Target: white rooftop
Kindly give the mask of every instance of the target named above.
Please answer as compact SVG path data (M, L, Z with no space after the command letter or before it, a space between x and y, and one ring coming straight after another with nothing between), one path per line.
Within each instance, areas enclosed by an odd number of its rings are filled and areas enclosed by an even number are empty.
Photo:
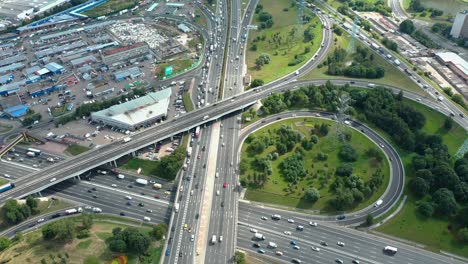
M452 52L439 52L441 53L436 53L436 56L440 57L445 63L449 63L449 62L453 64L459 69L466 75L468 75L468 62L466 61L458 55Z
M171 87L157 92L149 93L145 96L117 105L115 105L107 109L92 113L92 117L102 119L113 119L117 122L132 125L136 125L158 116L166 115L170 101L170 97L172 92Z

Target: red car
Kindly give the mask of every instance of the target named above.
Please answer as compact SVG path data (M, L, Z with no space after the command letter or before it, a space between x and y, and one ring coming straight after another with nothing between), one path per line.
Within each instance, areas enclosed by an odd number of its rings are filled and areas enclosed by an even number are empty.
M160 195L156 195L154 196L156 199L160 199Z
M224 181L223 188L226 188L228 184L225 182Z

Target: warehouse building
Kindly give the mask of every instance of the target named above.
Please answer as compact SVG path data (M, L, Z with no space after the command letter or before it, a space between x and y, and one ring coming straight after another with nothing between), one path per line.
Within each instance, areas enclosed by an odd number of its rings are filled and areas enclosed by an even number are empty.
M43 66L53 74L61 74L65 71L64 67L54 62L51 62Z
M114 77L117 82L120 82L126 80L127 78L131 78L132 79L136 78L142 74L138 67L134 67L130 68L120 71L114 73Z
M102 55L102 59L104 63L110 66L118 62L122 62L133 58L137 58L145 56L149 51L149 46L143 42L139 42L132 45L105 50Z
M145 96L117 105L115 105L107 109L97 112L92 113L91 116L92 121L105 125L121 129L134 131L139 128L151 125L155 122L164 118L167 116L167 110L169 106L172 90L169 88L153 93L149 93Z
M436 59L442 64L448 67L461 78L466 82L468 82L468 62L467 62L462 58L458 55L452 52L441 52L434 55L436 55Z

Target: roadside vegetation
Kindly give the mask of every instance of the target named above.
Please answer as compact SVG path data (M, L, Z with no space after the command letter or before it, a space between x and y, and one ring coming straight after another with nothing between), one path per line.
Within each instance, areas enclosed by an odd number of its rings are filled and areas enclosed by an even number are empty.
M91 149L88 147L82 146L77 144L73 144L73 145L68 146L65 151L67 153L72 154L70 155L75 156L85 152Z
M424 33L419 29L416 29L416 28L411 20L407 19L400 23L400 24L399 28L402 33L405 33L411 36L420 43L428 48L432 48L435 49L440 47L439 45L432 40Z
M273 1L261 0L256 7L255 14L253 19L258 26L258 30L250 31L247 44L244 48L246 55L248 69L253 79L259 79L267 83L296 70L313 56L320 46L322 39L322 26L318 17L305 7L303 19L304 24L298 24L298 9L296 1L288 0L281 0Z
M120 11L126 9L130 9L136 6L139 2L139 1L117 0L110 0L98 6L97 6L82 13L82 14L90 17L95 18L102 16L107 16L118 13Z
M330 213L364 207L374 202L384 191L389 179L389 167L381 150L362 134L352 129L345 127L342 135L337 134L335 122L311 118L296 118L275 123L255 132L248 137L242 149L243 154L240 165L241 175L241 184L248 187L246 199L295 207L318 210L322 213Z
M156 77L162 80L168 77L185 72L186 71L191 68L195 61L191 59L179 59L177 60L173 60L173 61L156 64L154 70ZM169 66L172 66L173 70L172 74L168 76L165 75L165 68Z
M151 227L145 226L134 227L132 223L127 225L125 220L121 219L120 223L111 223L92 214L82 213L81 215L52 222L44 225L40 229L10 240L5 237L0 238L0 259L16 263L82 263L86 264L103 263L141 263L145 264L158 263L162 252L163 243L162 239L168 228L165 224L155 225Z
M335 33L335 37L332 52L326 60L321 64L303 77L300 79L351 79L363 79L378 84L384 84L394 86L417 93L423 93L422 89L415 84L408 76L401 72L385 60L372 50L366 48L365 46L358 42L355 43L356 49L361 51L361 53L346 54L343 52L348 47L350 39L349 34L345 32L337 26L335 31L341 32L338 34ZM385 74L380 78L366 79L367 69L369 69L369 77L376 76L377 69ZM361 77L352 77L345 74L345 69L354 76L363 76ZM355 73L353 69L357 69ZM328 72L336 74L332 75ZM359 66L360 64L364 67Z

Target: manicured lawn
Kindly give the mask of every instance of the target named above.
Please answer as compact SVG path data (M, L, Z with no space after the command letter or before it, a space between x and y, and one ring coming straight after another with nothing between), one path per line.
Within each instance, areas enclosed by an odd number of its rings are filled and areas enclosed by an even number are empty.
M189 59L179 59L181 60L176 60L159 64L156 64L154 70L155 74L160 78L173 76L175 74L181 73L187 70L191 67L194 62L193 60ZM169 66L173 66L173 71L171 75L167 76L165 74L165 68Z
M1 178L0 179L0 185L4 185L4 184L8 183L8 180Z
M384 67L385 71L385 77L378 79L352 78L341 76L334 76L326 74L327 66L319 68L318 67L314 69L303 77L301 79L307 80L308 79L359 79L371 82L378 84L383 84L395 86L399 87L405 90L422 94L425 92L419 87L407 76L385 60L373 51L374 55L374 59L375 63ZM338 36L335 34L334 36L337 40L334 45L333 49L339 47L346 49L350 40L350 36L344 31L342 36ZM364 46L356 40L355 45Z
M47 263L53 263L51 256L52 254L56 261L60 261L59 256L65 259L68 254L67 263L109 263L118 254L108 251L104 238L110 236L113 228L118 227L126 228L127 226L119 224L107 223L98 223L94 224L90 231L90 237L82 240L76 238L71 242L66 244L56 241L43 241L40 230L31 232L25 235L23 241L12 246L6 250L0 253L0 259L5 260L11 258L10 263L39 263L43 257ZM151 245L151 249L152 256L159 256L157 251L161 248L160 242L156 242ZM129 259L138 260L137 256L129 256ZM150 230L149 228L141 229L146 232ZM158 260L150 263L159 263ZM100 235L105 233L106 236Z
M129 9L134 7L138 2L137 1L119 0L110 0L100 5L86 11L81 14L83 14L94 18L102 16L107 15L113 14L125 9Z
M336 167L341 163L338 157L338 152L343 143L336 140L334 122L325 120L310 118L297 118L286 120L272 124L253 133L258 137L263 134L275 133L274 131L284 125L288 125L308 138L311 136L310 131L314 126L314 124L326 123L332 125L327 136L320 137L318 142L310 151L306 151L304 155L305 165L307 176L303 178L291 192L287 190L288 184L281 174L279 166L283 160L291 155L294 151L282 155L276 160L272 162L272 168L273 172L262 189L249 187L246 194L246 199L256 201L294 207L317 210L321 210L321 213L335 213L334 209L330 207L328 203L335 195L328 189L334 181ZM354 147L359 154L358 160L353 163L354 170L354 174L359 175L364 182L368 181L373 173L379 168L383 170L384 179L380 188L370 197L363 202L355 205L353 209L360 209L376 201L384 192L388 183L389 177L389 168L386 160L381 163L369 158L364 154L366 150L372 147L378 149L366 136L355 130L345 127L345 130L350 132L352 136L350 144ZM242 160L251 163L255 157L263 156L275 151L276 146L270 146L260 154L252 155L246 151L250 143L245 143L242 148ZM314 204L303 199L304 191L313 186L319 190L321 198ZM329 158L325 161L320 161L315 158L319 152L327 153ZM254 175L251 167L241 175L241 178L246 178L250 175Z
M90 148L83 146L75 144L70 146L64 151L74 156L78 155L87 151L91 149Z
M309 23L301 26L297 24L297 6L291 7L292 0L260 0L259 4L263 5L263 11L269 12L272 15L274 24L271 29L255 30L250 31L248 39L248 43L244 48L248 54L246 54L248 71L252 75L252 79L262 79L266 83L279 78L294 71L310 59L319 47L322 40L322 26L319 19L315 16ZM264 53L269 54L271 59L270 63L263 66L260 70L256 69L255 62L258 57ZM303 43L303 33L310 25L314 26L313 31L315 37L312 42ZM288 66L288 63L292 61L296 55L305 55L305 60L294 66ZM273 35L278 34L282 39L280 44L276 46L273 41ZM253 24L258 24L258 14L253 17ZM290 33L295 27L297 31L292 38ZM253 52L250 48L256 43L257 50ZM265 37L265 40L261 40L254 43L254 39ZM305 47L310 47L310 52L304 54ZM282 10L288 8L287 12ZM310 11L304 10L305 13Z
M141 174L144 175L152 175L153 172L158 169L158 163L155 161L145 160L137 158L131 158L129 161L122 166L122 169L129 170L137 170L141 167Z

